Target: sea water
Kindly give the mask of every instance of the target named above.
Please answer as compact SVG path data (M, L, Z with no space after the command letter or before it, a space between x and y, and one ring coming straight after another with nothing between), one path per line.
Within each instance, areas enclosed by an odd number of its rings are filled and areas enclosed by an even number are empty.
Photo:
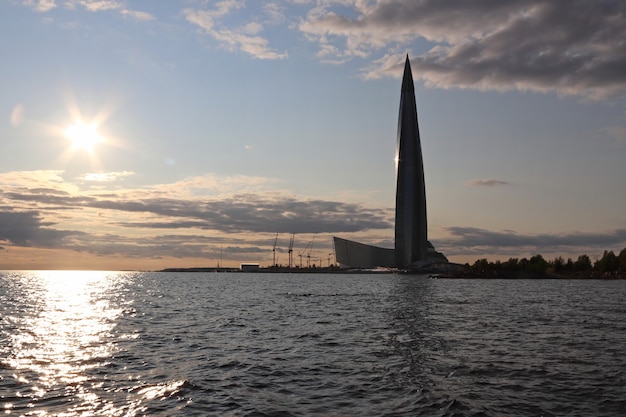
M0 414L33 416L477 416L626 416L626 281L528 280L438 280L423 276L393 275L227 273L171 273L33 271L0 273Z

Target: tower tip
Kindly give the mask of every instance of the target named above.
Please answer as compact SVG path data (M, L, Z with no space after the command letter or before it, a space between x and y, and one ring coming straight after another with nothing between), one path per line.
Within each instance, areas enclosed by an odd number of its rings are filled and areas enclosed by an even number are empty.
M414 86L411 67L408 53L407 53L405 62L403 78L401 91L409 91L413 92L414 90Z

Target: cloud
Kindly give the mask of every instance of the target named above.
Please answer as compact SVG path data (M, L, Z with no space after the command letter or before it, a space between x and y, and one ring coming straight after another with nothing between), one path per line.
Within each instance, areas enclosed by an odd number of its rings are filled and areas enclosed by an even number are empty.
M130 171L121 171L119 172L92 173L84 174L78 178L85 181L102 182L112 182L122 180L126 177L134 175L134 172Z
M73 192L77 190L77 187L70 183L66 182L62 176L63 170L39 170L37 171L13 171L4 173L0 173L0 185L2 185L2 190L8 191L27 187L34 189L52 189L65 192Z
M136 20L143 21L153 20L154 16L147 12L128 9L123 2L114 0L66 0L65 5L66 9L75 10L78 5L91 12L96 12L115 11L119 13L123 16L132 18Z
M426 40L428 51L412 55L414 76L430 86L442 88L469 88L481 90L530 90L601 98L611 96L623 96L626 92L626 51L622 40L626 38L626 2L611 0L558 0L547 2L538 0L484 1L395 0L342 2L338 0L326 2L310 11L299 27L306 37L320 45L320 55L341 59L372 56L382 52L363 73L366 78L401 75L402 55L418 40ZM334 6L351 9L349 15L339 15Z
M88 202L87 206L130 212L142 212L154 214L167 221L128 223L120 223L127 227L162 228L187 228L191 227L230 233L330 233L355 232L373 229L386 229L391 227L388 211L380 209L370 209L357 205L321 200L300 200L293 198L268 199L260 196L246 194L233 196L224 200L191 201L158 199L135 202L125 201L98 201Z
M186 195L190 196L195 195L213 195L211 196L228 195L251 192L258 192L266 194L277 192L278 186L277 180L264 177L241 175L225 176L221 176L211 173L185 178L173 183L154 185L150 187L150 194L154 196L157 191L164 195Z
M21 104L17 104L13 109L11 113L11 124L13 127L17 127L21 125L24 119L25 107Z
M260 254L264 253L269 254L268 245L270 241L259 241L263 246L256 245L254 241L248 242L231 237L227 240L220 238L186 234L176 235L167 234L157 235L138 244L133 240L123 236L110 234L102 236L78 236L72 239L71 243L65 245L64 248L92 254L99 256L114 256L122 254L124 257L140 259L187 258L220 259L234 259L238 261L254 260L258 261ZM171 248L176 248L175 252Z
M110 10L123 9L123 4L117 1L113 0L75 0L74 3L78 3L88 10L93 12Z
M119 12L124 16L129 17L135 19L135 20L144 21L154 20L155 18L153 15L147 12L132 10L127 9L123 9Z
M263 25L258 22L250 22L238 28L227 28L221 23L223 18L235 10L244 7L244 2L236 0L224 0L215 4L215 8L211 9L195 9L189 8L182 11L187 21L195 25L200 28L201 32L208 35L218 42L222 47L228 50L240 50L247 53L256 58L263 59L282 59L288 57L286 52L281 53L274 50L269 47L269 41L265 38L258 35L264 30ZM269 7L266 5L265 9L275 20L279 8L275 7Z
M276 233L284 240L285 235L295 233L299 248L316 236L316 250L330 252L330 234L354 234L387 248L390 242L382 242L392 233L393 210L324 199L306 199L284 192L269 192L277 183L267 179L251 177L220 177L210 174L173 183L130 188L127 181L116 184L117 189L104 192L82 183L84 176L75 184L66 179L63 171L27 171L0 173L0 245L5 247L18 246L31 248L62 249L102 256L120 256L139 259L184 258L217 259L223 250L224 260L239 261L258 260L260 253L269 253ZM449 256L519 256L526 253L590 253L626 246L626 228L599 233L523 234L512 231L492 231L469 227L450 227L444 229L447 236L433 241L437 249ZM110 173L109 179L130 178L130 173ZM232 184L236 193L227 193L225 184Z
M267 15L269 19L270 23L276 24L281 23L286 20L284 7L276 3L267 3L262 6L264 11Z
M508 0L447 1L433 0L302 0L255 2L240 0L183 2L199 6L184 8L181 12L184 18L219 47L229 51L243 52L255 58L273 60L287 58L288 54L271 46L269 26L283 25L281 29L296 30L308 40L318 46L316 54L321 62L339 64L352 60L362 61L361 74L364 78L399 77L402 72L403 57L408 51L411 56L415 79L432 88L455 88L498 91L510 90L548 92L598 99L626 96L626 51L623 41L626 37L626 3L618 0ZM63 0L67 9L84 9L93 12L114 12L141 21L155 19L151 13L129 9L123 0ZM23 4L38 11L48 11L57 4L51 0L24 0ZM306 10L305 15L295 16L302 10Z
M69 236L78 234L78 232L56 230L48 227L54 224L47 222L42 222L40 213L36 211L17 212L11 211L0 211L0 240L18 246L33 246L49 248L61 247L63 244L63 239Z
M476 180L471 180L466 183L470 186L485 186L489 187L505 185L509 185L510 183L506 181L499 180L493 179L474 179Z
M441 239L436 242L437 248L448 255L456 255L509 254L516 255L521 252L538 253L570 252L574 250L580 250L581 254L588 250L600 251L612 248L626 247L626 229L618 229L601 233L589 233L577 232L557 234L542 233L533 235L527 234L519 234L513 231L503 231L497 232L470 227L450 227L444 229L453 237L449 239Z
M219 177L212 175L191 178L175 183L150 186L139 189L123 188L121 182L116 191L101 192L88 186L82 188L82 181L74 184L65 180L63 171L0 173L0 221L4 225L0 232L0 239L12 245L45 248L57 247L104 256L114 254L125 256L207 256L207 252L215 254L216 248L209 243L234 245L253 256L260 248L272 244L261 237L277 233L316 234L348 233L375 230L387 230L391 228L392 211L385 208L375 208L323 199L302 199L284 192L268 192L265 188L275 183L267 179L251 177ZM129 177L130 172L101 174L100 180L114 180ZM230 187L239 192L228 194L223 187ZM175 229L179 235L170 234Z
M191 200L158 198L133 201L102 199L84 201L84 205L88 207L134 213L147 213L155 215L164 220L154 222L146 221L120 224L129 227L158 228L184 228L193 227L230 233L338 233L390 228L389 213L382 209L369 209L358 205L322 200L299 200L295 198L283 198L273 199L251 194L243 194L219 200ZM41 202L51 202L51 196L29 195L7 195L12 199L35 199ZM76 204L75 198L68 198L68 204Z
M29 7L38 12L46 12L56 7L56 3L55 0L37 0L39 1L31 0L23 0L23 4L28 7Z

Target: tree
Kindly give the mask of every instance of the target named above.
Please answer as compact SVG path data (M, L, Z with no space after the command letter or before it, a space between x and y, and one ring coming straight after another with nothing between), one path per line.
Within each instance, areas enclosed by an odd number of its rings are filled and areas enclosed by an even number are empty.
M502 269L502 262L500 260L496 260L495 263L493 263L492 267L494 271L501 271Z
M539 273L544 273L548 266L548 262L542 257L543 256L539 254L531 257L526 266L526 271L530 272Z
M579 256L576 262L574 262L574 270L583 272L588 271L592 269L592 264L590 258L585 254Z
M518 265L519 261L518 258L509 258L509 260L503 263L502 266L504 270L515 271L518 269Z
M520 270L526 270L527 267L529 263L529 260L525 257L520 260L519 259L518 268Z
M554 272L559 273L563 272L563 271L565 268L565 264L563 259L560 255L559 257L555 258L553 262L552 263L554 270Z
M625 248L619 253L618 257L618 261L619 269L623 271L626 271L626 248Z
M594 269L602 273L614 271L618 269L619 263L617 256L615 255L613 251L608 251L604 250L603 257L594 264Z
M473 270L479 272L484 272L490 269L488 260L486 258L482 258L475 261L472 267Z

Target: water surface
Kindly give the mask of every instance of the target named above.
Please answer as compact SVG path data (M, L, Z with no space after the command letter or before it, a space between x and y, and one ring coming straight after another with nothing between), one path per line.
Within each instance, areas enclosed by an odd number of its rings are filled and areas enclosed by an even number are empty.
M0 405L8 415L199 416L395 416L414 415L437 416L626 416L626 281L437 280L419 276L385 275L67 272L67 271L0 272Z

